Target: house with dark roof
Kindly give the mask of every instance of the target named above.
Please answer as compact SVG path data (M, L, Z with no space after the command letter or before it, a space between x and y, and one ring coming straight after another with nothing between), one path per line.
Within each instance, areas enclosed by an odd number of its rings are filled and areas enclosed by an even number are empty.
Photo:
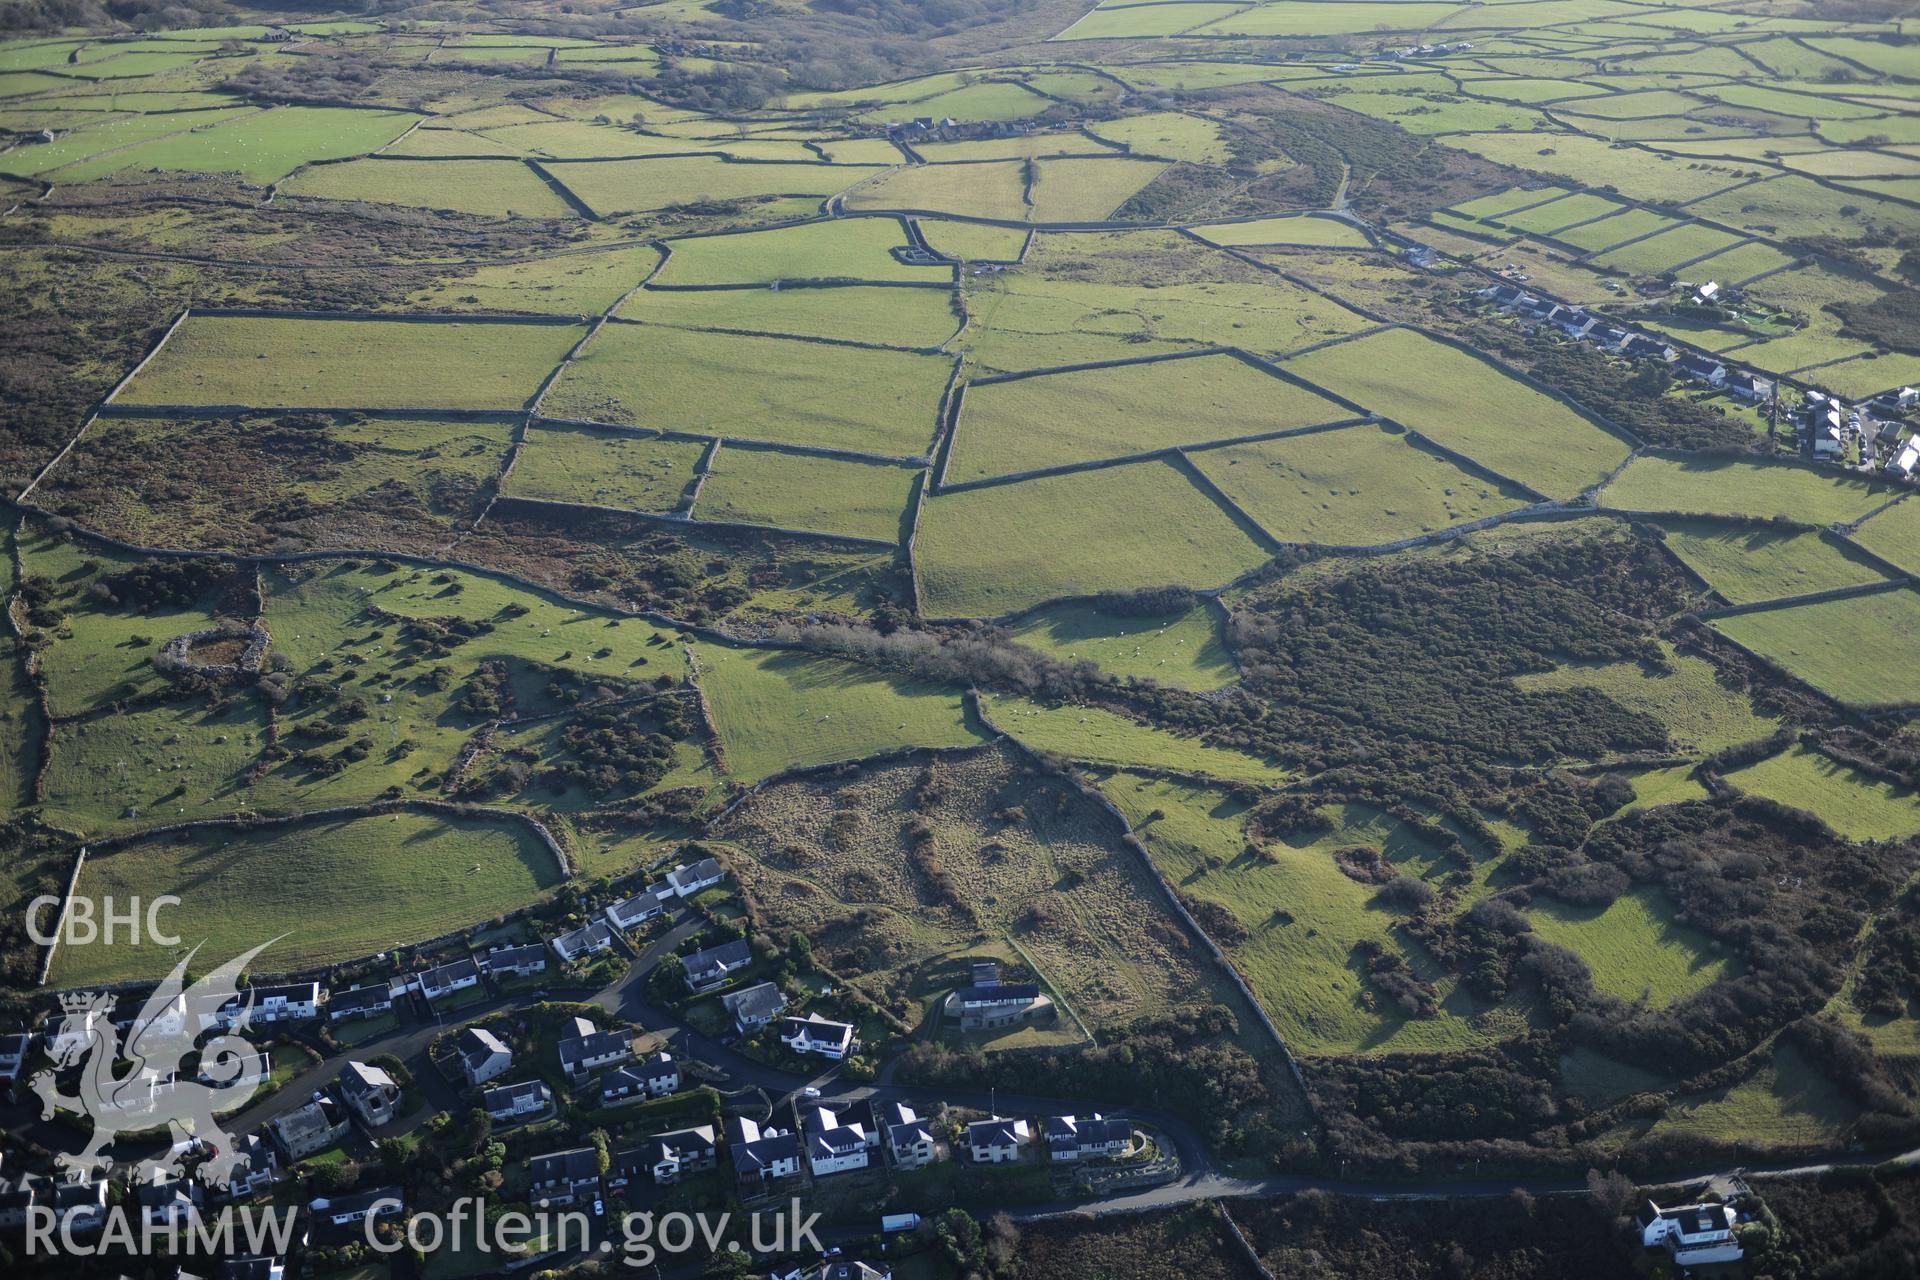
M554 1100L551 1088L543 1081L534 1080L490 1088L483 1093L482 1102L490 1118L496 1123L515 1122L528 1116L545 1114L553 1105Z
M207 1025L231 1032L244 1019L247 1025L256 1026L312 1020L317 1017L321 1001L319 983L311 982L246 988L219 1004L206 1019Z
M1106 1119L1096 1113L1090 1116L1049 1116L1043 1123L1043 1135L1047 1145L1049 1159L1056 1161L1073 1161L1098 1158L1110 1158L1123 1154L1131 1141L1131 1126L1127 1121Z
M335 1022L356 1017L373 1017L391 1010L393 1003L392 983L378 982L331 993L327 1001L328 1021Z
M312 1200L307 1208L315 1225L333 1229L334 1239L361 1227L367 1220L398 1215L404 1211L404 1198L400 1188L390 1186Z
M684 899L721 882L725 876L725 872L715 858L708 857L689 865L677 865L665 875L666 882L677 897Z
M1019 1161L1022 1151L1032 1140L1031 1128L1026 1120L995 1117L968 1125L965 1134L965 1142L974 1163L998 1163Z
M1743 1256L1743 1250L1734 1237L1736 1214L1730 1206L1723 1204L1698 1204L1663 1209L1650 1199L1639 1210L1636 1220L1642 1232L1643 1244L1647 1249L1666 1248L1677 1265L1689 1266L1736 1261Z
M499 946L488 951L481 961L482 968L490 976L496 977L509 974L520 977L527 977L546 972L547 954L545 946L539 943L524 944Z
M1008 984L1001 982L997 964L979 961L973 967L971 984L956 990L948 996L944 1007L947 1016L958 1020L962 1030L982 1030L1008 1027L1052 1013L1051 1002L1043 996L1037 984Z
M747 1116L728 1116L725 1123L729 1149L736 1172L736 1179L742 1190L750 1192L764 1189L779 1180L797 1175L800 1171L801 1155L799 1139L792 1130L761 1125Z
M922 1167L933 1162L936 1154L936 1142L932 1125L921 1118L914 1108L899 1102L887 1102L877 1109L876 1118L886 1140L885 1145L893 1164L898 1168L910 1169Z
M421 995L430 1002L447 997L459 991L471 989L479 985L481 977L477 964L470 958L463 958L420 972L416 979Z
M258 1195L271 1189L279 1172L278 1160L270 1144L265 1139L263 1130L235 1140L234 1154L239 1162L230 1175L224 1192L230 1199L240 1199Z
M837 1061L843 1059L858 1046L852 1024L828 1019L810 1011L805 1017L786 1017L781 1020L779 1035L783 1043L798 1054L820 1056Z
M621 1067L601 1079L600 1098L602 1105L612 1105L629 1099L665 1096L679 1090L681 1075L678 1063L669 1053L661 1052L639 1062Z
M141 1182L134 1187L132 1198L139 1211L142 1223L157 1231L186 1228L200 1216L204 1203L204 1194L198 1183L159 1173L150 1180Z
M645 889L640 892L608 906L604 913L607 920L613 927L623 930L629 930L664 914L666 903L658 892L651 889ZM668 900L673 896L671 890L667 889Z
M633 1057L632 1036L627 1031L596 1031L560 1041L558 1049L562 1069L578 1084L592 1072L603 1067L629 1060Z
M733 1017L737 1029L744 1034L769 1024L787 1008L786 996L771 982L761 982L745 989L725 994L721 998L724 1007Z
M688 954L683 960L686 985L695 994L710 990L728 981L751 965L754 958L749 942L742 938Z
M24 1066L25 1061L33 1039L27 1032L0 1034L0 1080L11 1081L18 1078Z
M611 927L603 921L596 920L552 938L549 944L563 963L571 963L589 956L610 951L614 945L614 933Z
M1621 353L1631 358L1656 360L1664 362L1671 362L1677 359L1678 353L1671 344L1644 334L1632 334L1621 348Z
M871 1161L870 1152L879 1145L879 1137L871 1110L866 1104L813 1102L804 1110L801 1128L802 1144L810 1171L816 1177L868 1167Z
M285 1273L285 1259L273 1256L237 1256L222 1263L221 1280L283 1280Z
M1725 381L1725 389L1730 393L1752 402L1768 400L1774 393L1775 384L1773 380L1744 370L1739 370L1728 375Z
M350 1130L350 1117L346 1108L329 1096L320 1095L294 1111L282 1115L269 1122L267 1130L291 1162L296 1162L336 1144Z
M660 1134L649 1140L643 1147L645 1165L655 1182L662 1185L672 1184L687 1174L709 1170L716 1166L718 1157L718 1143L714 1126L702 1125Z
M1678 368L1683 375L1695 381L1702 382L1717 388L1725 382L1727 375L1725 367L1713 358L1690 353L1681 357L1678 363Z
M502 1076L512 1065L513 1057L510 1049L495 1033L485 1027L467 1027L456 1036L455 1045L462 1073L470 1086L476 1087Z
M369 1128L375 1128L388 1123L393 1119L402 1096L402 1090L390 1073L383 1068L359 1061L349 1061L341 1070L338 1085L342 1098Z
M597 1194L600 1186L599 1150L595 1147L587 1146L531 1157L528 1162L529 1184L529 1199L537 1203L570 1204L577 1196Z

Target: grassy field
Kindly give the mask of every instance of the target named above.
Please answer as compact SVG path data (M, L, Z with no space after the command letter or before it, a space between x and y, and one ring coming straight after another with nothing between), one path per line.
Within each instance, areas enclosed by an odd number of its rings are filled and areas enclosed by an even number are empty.
M52 740L43 815L49 823L88 835L120 834L168 821L224 816L254 806L242 775L257 759L267 739L267 717L257 702L235 700L213 709L199 703L175 703L110 712L62 727Z
M1177 112L1152 112L1091 125L1088 130L1102 139L1125 146L1131 154L1206 165L1223 164L1228 157L1227 134L1225 127L1216 121Z
M961 746L983 740L982 733L968 721L959 691L902 679L830 657L787 651L745 650L704 643L695 646L700 669L698 678L715 722L730 777L747 785L788 768L859 759L916 746Z
M714 459L693 512L695 519L763 524L895 541L902 539L906 506L921 472L902 466L880 465L738 447L723 447Z
M1650 1133L1677 1132L1730 1142L1829 1145L1843 1140L1850 1132L1860 1109L1809 1059L1793 1045L1781 1043L1768 1061L1751 1078L1704 1094L1678 1098Z
M553 416L629 423L656 428L785 443L827 446L904 457L924 454L930 446L951 363L942 357L831 345L790 339L727 335L640 324L610 324L552 386L542 409Z
M1864 661L1862 655L1905 653L1920 637L1920 594L1905 590L1847 599L1783 607L1715 620L1713 625L1729 637L1775 661L1809 683L1844 702L1857 705L1920 703L1920 673L1910 664Z
M928 498L923 505L915 559L926 611L933 616L1000 616L1057 598L1175 583L1217 588L1266 561L1266 553L1228 514L1176 467L1162 462L1148 462Z
M1568 498L1599 481L1630 453L1627 444L1564 405L1465 353L1408 330L1396 329L1320 349L1288 362L1291 370L1464 454L1492 470L1555 498Z
M1649 891L1623 896L1604 908L1571 906L1549 899L1538 899L1528 913L1536 935L1577 952L1590 966L1598 989L1623 999L1662 1008L1690 995L1736 970L1709 936L1676 920L1671 902Z
M1836 762L1797 743L1784 752L1727 775L1727 780L1738 788L1814 814L1850 840L1899 840L1920 831L1920 795Z
M224 111L145 114L125 117L73 130L50 143L15 149L0 157L0 172L27 177L52 174L64 180L67 166L113 172L131 160L134 145L197 127L206 127L254 114L243 107Z
M537 261L476 268L457 275L448 275L409 296L408 306L437 310L522 311L546 314L589 315L603 313L649 274L661 257L653 246L642 246L556 257Z
M1150 617L1109 613L1091 604L1062 604L1033 612L1010 629L1014 640L1064 662L1089 661L1114 677L1151 680L1162 685L1199 692L1225 687L1238 679L1238 670L1223 643L1216 607L1204 604L1172 616Z
M1744 526L1730 527L1704 522L1667 522L1667 545L1732 604L1750 603L1884 580L1886 575L1867 560L1815 531L1796 532Z
M600 216L656 210L690 204L774 196L829 196L885 170L880 167L776 162L758 163L736 162L709 156L549 163L548 170L581 201Z
M1345 545L1378 545L1517 508L1527 503L1527 496L1469 474L1445 457L1409 443L1404 436L1368 424L1330 432L1193 452L1192 461L1269 533L1280 541Z
M1637 275L1652 275L1671 270L1679 270L1681 264L1729 249L1742 241L1742 236L1697 224L1680 226L1605 254L1594 260L1598 266L1616 268ZM1688 276L1699 275L1698 266L1683 268Z
M495 217L561 218L575 215L573 208L532 169L518 160L499 159L453 160L364 159L309 168L282 186L284 194L330 200L418 206Z
M1667 650L1673 673L1664 675L1649 674L1637 663L1569 664L1549 673L1521 675L1515 683L1527 690L1593 687L1628 709L1642 712L1663 724L1676 750L1706 756L1730 746L1769 737L1780 726L1777 718L1758 712L1745 694L1720 684L1714 668L1703 659Z
M1703 457L1671 458L1648 455L1637 458L1599 495L1602 504L1616 509L1660 512L1679 511L1722 516L1782 517L1805 525L1852 521L1881 505L1893 494L1886 486L1825 469Z
M982 695L984 707L996 726L1031 747L1079 760L1117 767L1166 769L1228 780L1275 784L1289 781L1293 775L1277 764L1235 749L1215 747L1097 707L1066 704L1052 707L1019 696Z
M1364 233L1352 224L1339 219L1308 216L1285 216L1230 223L1205 224L1191 228L1194 233L1216 245L1239 247L1293 246L1367 248L1371 246Z
M1622 771L1621 775L1627 779L1634 789L1635 798L1627 807L1628 811L1651 808L1706 799L1710 795L1705 787L1693 774L1693 765Z
M707 445L699 442L655 439L616 432L553 425L530 428L505 487L506 493L527 497L623 508L660 514L676 510L695 481L695 468Z
M578 325L357 320L192 316L176 331L158 355L117 397L117 403L136 405L246 405L259 408L318 407L514 410L523 407L585 329Z
M149 142L125 152L117 152L75 167L61 175L71 181L84 181L129 166L145 170L212 172L234 172L250 182L262 185L280 180L304 164L359 155L381 147L406 131L419 117L409 112L314 106L287 106L231 120L214 128L197 130Z
M1163 161L1117 157L1081 158L1043 158L1033 162L1038 173L1032 188L1032 220L1039 223L1099 221L1106 218L1168 167Z
M1920 574L1920 502L1908 499L1879 512L1862 524L1851 536L1863 546L1909 572Z
M1190 30L1216 18L1223 18L1240 11L1241 5L1193 0L1187 3L1094 8L1053 39L1063 41L1132 38L1167 36ZM1273 73L1273 68L1239 66L1237 70L1249 81ZM1205 84L1205 79L1194 72L1187 72L1197 81Z
M860 218L839 219L732 235L691 238L670 242L671 257L656 282L671 285L712 284L762 284L780 281L832 280L945 282L951 279L951 268L911 266L899 262L890 251L908 243L905 231L893 218Z
M918 220L922 236L936 252L969 261L996 262L1011 262L1019 258L1026 244L1028 233L1020 229L928 218Z
M1761 241L1746 241L1687 269L1690 276L1737 284L1761 273L1789 266L1795 258Z
M1251 853L1244 830L1244 807L1217 789L1120 773L1104 782L1103 789L1138 828L1154 860L1181 892L1228 910L1246 937L1224 939L1223 946L1297 1056L1458 1049L1519 1026L1518 1015L1496 1016L1490 1024L1469 1021L1479 1010L1418 948L1397 937L1393 915L1370 904L1376 889L1345 876L1332 855L1339 849L1364 846L1379 850L1406 875L1426 875L1436 864L1435 852L1394 819L1362 805L1330 807L1334 829L1316 837L1276 842ZM1389 999L1375 996L1351 951L1357 943L1370 940L1403 957L1418 977L1435 982L1439 1013L1431 1018L1411 1018Z
M953 338L961 325L952 293L946 290L853 285L819 288L678 291L646 289L635 295L620 311L624 317L657 324L814 337L927 348L938 346Z
M1013 221L1027 220L1030 211L1024 200L1027 161L1009 160L993 162L920 166L898 169L847 194L845 202L849 210L917 210Z
M195 969L201 972L263 942L285 934L254 966L257 970L296 969L364 955L432 937L533 901L562 879L551 853L519 825L404 813L246 833L211 833L193 840L152 840L89 858L78 890L85 895L125 899L174 894L182 900L168 920L187 948L202 945ZM162 976L178 960L177 952L152 945L62 947L51 979L61 986Z
M1352 415L1337 404L1227 354L1042 375L969 387L945 477L950 483L1332 421Z

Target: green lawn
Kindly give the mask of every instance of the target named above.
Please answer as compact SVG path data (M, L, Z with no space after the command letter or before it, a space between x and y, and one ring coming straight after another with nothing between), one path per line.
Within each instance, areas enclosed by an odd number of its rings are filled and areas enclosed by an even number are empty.
M670 242L671 257L656 282L671 285L714 284L763 284L778 281L828 280L949 282L951 267L906 266L893 256L892 249L908 244L906 233L895 219L862 217L832 220L738 234L690 238Z
M693 487L696 465L708 446L694 441L658 439L618 432L554 425L529 428L504 491L512 495L623 508L662 515L675 510Z
M830 657L787 651L748 650L703 643L695 646L700 666L699 679L721 740L729 776L747 785L788 768L858 759L914 746L963 746L983 739L968 721L959 691L902 679Z
M1068 704L1051 706L1013 695L982 695L983 703L995 726L1031 747L1080 760L1115 766L1160 768L1230 780L1275 784L1290 780L1292 775L1283 767L1237 749L1216 747L1097 707Z
M1814 686L1847 703L1866 706L1920 702L1920 670L1896 657L1911 651L1920 637L1920 596L1908 589L1849 599L1783 607L1714 620L1713 625L1728 636L1775 661ZM1880 660L1883 655L1895 655L1897 660Z
M1527 495L1468 473L1444 456L1410 443L1404 436L1369 424L1335 431L1200 451L1191 455L1193 462L1258 523L1279 541L1344 545L1378 545L1512 510L1528 503Z
M1319 423L1353 416L1339 405L1227 354L1043 375L968 387L945 479L958 482Z
M1853 840L1895 840L1920 832L1920 795L1836 762L1822 754L1796 744L1789 750L1727 775L1727 780L1736 787L1815 814L1844 836Z
M1676 750L1703 756L1740 743L1765 739L1778 729L1778 719L1758 712L1747 695L1720 683L1713 667L1706 660L1668 650L1672 674L1651 675L1637 663L1569 664L1549 673L1522 675L1514 681L1523 689L1536 690L1593 687L1628 709L1642 712L1663 724Z
M1635 460L1599 495L1604 506L1627 510L1770 518L1779 516L1795 522L1820 525L1855 520L1893 496L1888 487L1834 471L1801 466L1701 457L1673 458L1645 454Z
M1626 443L1559 402L1470 355L1409 330L1394 329L1320 349L1288 362L1290 370L1411 428L1499 473L1555 498L1569 498L1595 484L1630 454Z
M1797 532L1744 526L1731 527L1702 522L1668 522L1666 544L1732 604L1751 603L1885 580L1886 575L1863 557L1816 531Z
M172 703L95 716L62 727L53 739L47 773L44 818L51 824L87 834L120 834L168 821L224 816L254 806L243 777L267 743L267 718L257 699L234 699L213 710L200 703Z
M529 166L514 159L418 160L377 158L313 167L295 176L280 188L285 194L339 201L418 206L495 217L558 218L577 216L576 210ZM479 146L464 153L468 154L487 149Z
M1710 793L1694 775L1691 764L1660 768L1620 771L1633 787L1635 798L1627 807L1628 811L1707 799Z
M648 289L636 294L620 311L625 318L686 328L748 331L926 348L939 346L954 337L961 324L953 292L940 289L849 285L817 288L674 291Z
M910 494L921 473L916 469L738 447L723 447L716 455L693 512L694 519L762 524L894 541L904 538L902 527Z
M1624 896L1605 907L1575 907L1547 898L1537 899L1528 914L1537 936L1577 952L1591 967L1596 988L1620 998L1662 1008L1707 986L1736 970L1709 936L1676 920L1672 903L1651 891Z
M1202 604L1178 615L1150 617L1105 612L1093 604L1059 604L1034 612L1010 629L1014 640L1064 662L1090 661L1114 677L1147 679L1166 686L1200 692L1224 687L1238 679L1238 672L1222 641L1216 607Z
M1039 479L928 498L923 504L914 560L926 611L933 616L1001 616L1061 597L1173 584L1216 588L1267 561L1265 549L1176 466L1156 461Z
M429 938L533 901L561 880L550 852L520 826L406 813L336 821L245 834L218 832L187 841L164 838L89 857L79 888L82 894L126 900L174 893L182 902L167 919L184 944L178 951L151 946L61 947L52 980L65 985L161 976L192 946L203 945L195 967L203 971L278 935L287 935L255 966L281 970L306 968Z
M629 423L656 428L771 442L819 445L907 458L926 453L933 439L937 410L952 368L951 360L936 356L831 345L799 340L696 332L651 325L615 323L607 325L552 387L541 408L551 416Z
M191 316L172 336L155 359L117 396L117 403L136 405L247 405L260 408L311 407L513 410L521 409L584 331L580 325Z

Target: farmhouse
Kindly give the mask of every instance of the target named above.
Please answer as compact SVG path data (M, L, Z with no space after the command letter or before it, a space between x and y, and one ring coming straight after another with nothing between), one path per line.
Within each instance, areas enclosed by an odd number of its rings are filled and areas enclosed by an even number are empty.
M1096 1114L1087 1117L1051 1116L1044 1121L1043 1131L1051 1161L1067 1161L1118 1156L1125 1151L1131 1139L1131 1125L1126 1121L1106 1119Z
M571 963L589 955L604 953L612 949L614 942L613 930L605 922L594 921L579 928L556 936L550 943L553 950L563 963Z
M481 960L482 967L489 976L508 974L525 977L543 973L547 965L546 949L537 942L523 945L511 945L492 948Z
M1728 376L1725 383L1725 389L1734 395L1751 402L1765 401L1773 395L1775 384L1772 380L1755 374L1749 371L1736 371Z
M673 1183L686 1174L713 1169L717 1163L718 1147L714 1128L709 1124L656 1135L643 1148L645 1165L656 1183L664 1185Z
M783 993L771 982L762 982L746 989L724 995L721 999L727 1011L733 1015L736 1027L743 1034L768 1024L787 1008L787 1000Z
M1052 1013L1051 1001L1042 995L1036 984L1003 984L1000 979L998 965L992 962L979 962L973 965L971 985L958 989L949 996L945 1004L946 1015L958 1020L963 1030L981 1030L1007 1027Z
M358 1017L372 1017L391 1010L393 1003L392 983L380 982L354 987L345 991L331 993L327 1003L329 1022Z
M707 857L689 866L683 865L676 866L666 874L666 883L677 897L686 898L722 881L726 874L715 858Z
M783 1019L780 1034L781 1041L796 1053L817 1055L834 1060L842 1060L857 1045L852 1024L827 1019L810 1011L805 1018L790 1017Z
M1725 383L1727 376L1726 368L1719 362L1711 358L1694 354L1687 354L1680 359L1678 367L1685 376L1695 381L1702 382L1717 388Z
M382 1068L358 1061L349 1061L342 1069L339 1079L339 1089L343 1099L369 1128L379 1127L391 1121L402 1095L401 1089L388 1072Z
M421 995L430 1002L479 985L480 973L473 959L461 959L422 972L416 977Z
M680 1087L681 1077L678 1065L669 1054L662 1052L639 1063L622 1067L606 1076L602 1082L600 1097L602 1105L610 1105L628 1098L665 1096L674 1092Z
M529 1175L529 1199L539 1203L570 1203L579 1195L597 1193L600 1180L600 1151L590 1146L530 1157L528 1165Z
M1649 1200L1642 1207L1637 1216L1646 1249L1665 1247L1678 1265L1687 1266L1734 1261L1743 1256L1743 1250L1734 1238L1735 1213L1729 1206L1722 1204L1700 1204L1664 1209Z
M753 956L749 943L744 939L737 939L715 947L694 952L684 958L685 978L689 990L697 994L717 987L751 964Z
M973 1161L977 1163L998 1163L1019 1161L1022 1149L1033 1140L1027 1120L994 1118L967 1125L965 1140Z
M528 1081L489 1089L483 1095L483 1105L491 1119L497 1123L517 1120L528 1115L542 1114L553 1105L553 1094L544 1081Z
M761 1125L747 1116L729 1116L726 1122L728 1142L738 1183L743 1191L759 1190L780 1179L797 1175L800 1169L800 1144L793 1131Z
M323 1095L312 1100L297 1110L276 1118L269 1125L270 1132L290 1161L298 1161L334 1145L348 1132L350 1123L347 1111L331 1097Z
M459 1054L462 1073L470 1086L477 1086L502 1076L512 1066L512 1052L491 1030L480 1027L470 1027L463 1030L456 1039L455 1047Z
M904 1169L918 1168L933 1162L936 1154L935 1138L932 1126L920 1118L915 1110L903 1103L891 1102L882 1104L877 1118L886 1136L886 1147L895 1166Z

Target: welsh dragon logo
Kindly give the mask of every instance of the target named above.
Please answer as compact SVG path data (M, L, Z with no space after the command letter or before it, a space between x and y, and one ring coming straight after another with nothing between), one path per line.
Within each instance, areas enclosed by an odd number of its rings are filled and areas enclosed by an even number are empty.
M216 1117L242 1107L267 1073L266 1056L240 1034L251 1018L251 1004L238 1002L238 977L269 941L186 986L184 976L196 950L187 954L151 995L122 1037L111 1016L114 1000L106 991L62 995L63 1021L51 1039L55 1069L38 1072L29 1083L43 1103L43 1119L64 1111L91 1120L91 1135L83 1151L56 1157L62 1171L73 1180L108 1172L114 1163L107 1153L118 1137L167 1131L173 1139L169 1150L137 1164L142 1179L160 1172L181 1177L194 1138L214 1151L199 1173L206 1184L224 1188L247 1166ZM54 1075L79 1067L78 1093L62 1093ZM198 1058L197 1079L182 1078L188 1064Z

